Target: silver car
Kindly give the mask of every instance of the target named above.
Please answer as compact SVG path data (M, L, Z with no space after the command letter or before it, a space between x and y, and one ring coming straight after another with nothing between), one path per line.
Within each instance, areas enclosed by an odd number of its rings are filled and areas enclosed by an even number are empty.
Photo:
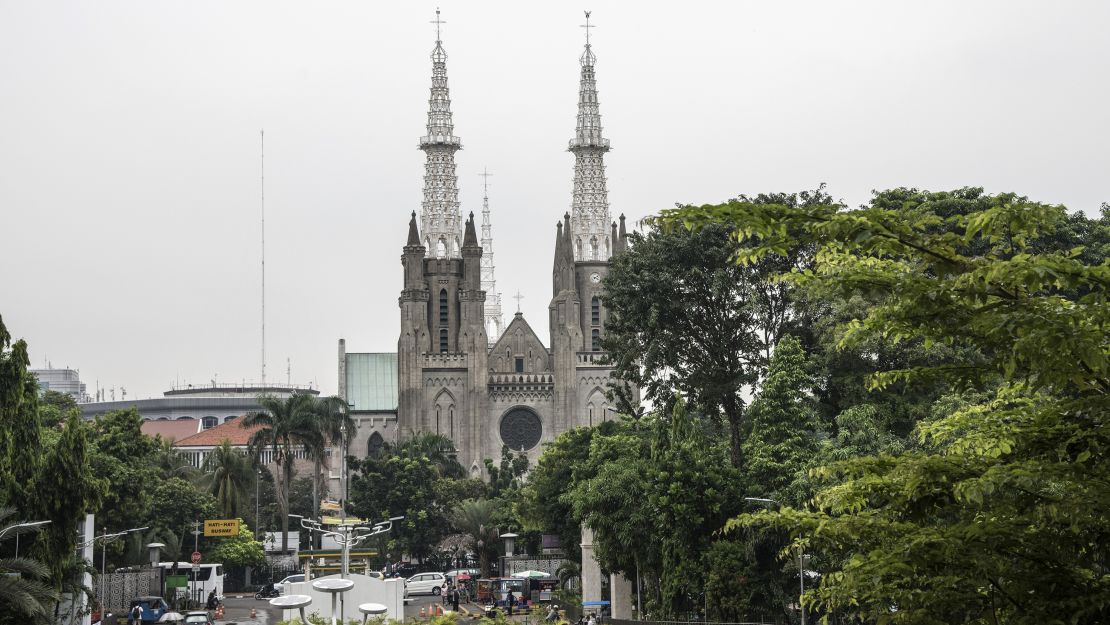
M423 594L440 595L447 582L447 578L443 573L435 572L430 572L426 573L419 573L407 579L405 583L405 594L410 595Z

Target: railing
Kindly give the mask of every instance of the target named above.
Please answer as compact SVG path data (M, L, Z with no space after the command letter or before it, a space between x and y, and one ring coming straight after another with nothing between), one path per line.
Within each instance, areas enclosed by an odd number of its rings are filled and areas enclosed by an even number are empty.
M467 354L463 353L425 353L423 356L423 363L424 367L461 368L466 367Z
M308 391L316 390L312 385L284 384L265 382L246 381L224 382L217 382L213 381L208 383L194 384L184 383L171 385L171 391L233 390L241 390L245 389L258 390L293 391L291 390Z
M607 360L608 356L606 352L598 351L586 351L584 352L576 352L577 360L578 364L587 364L599 366L609 366Z
M503 374L491 374L487 382L491 385L549 385L554 383L554 379L553 374L547 373L521 373Z
M208 455L213 452L211 450L185 450L180 452L189 462L191 466L198 469L202 468ZM259 452L259 461L261 465L268 465L273 463L274 454L272 448ZM302 446L294 448L292 452L292 456L294 460L306 460L310 459L307 449ZM330 458L331 453L330 448L327 453Z

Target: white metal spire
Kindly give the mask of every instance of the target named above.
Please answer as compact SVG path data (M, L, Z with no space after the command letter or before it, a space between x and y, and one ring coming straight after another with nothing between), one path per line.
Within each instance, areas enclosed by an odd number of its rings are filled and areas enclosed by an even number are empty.
M603 138L595 73L596 57L592 51L590 40L590 29L596 27L589 23L590 14L586 11L586 40L585 49L580 59L581 68L579 102L575 137L569 143L569 151L575 155L570 239L576 261L607 260L612 256L611 226L604 166L604 155L610 148L609 140Z
M431 55L433 68L426 135L420 138L419 146L426 154L426 166L420 228L427 255L441 257L459 257L464 224L460 214L457 178L453 153L462 148L460 138L454 135L446 66L447 56L440 37L440 25L444 23L437 8L436 19L432 21L436 26L436 44Z
M504 329L504 325L501 306L501 294L496 291L495 268L493 260L493 250L488 191L488 178L493 175L484 170L481 175L483 179L483 197L481 245L483 249L480 268L481 280L481 287L486 295L484 310L487 337L491 347L499 339Z

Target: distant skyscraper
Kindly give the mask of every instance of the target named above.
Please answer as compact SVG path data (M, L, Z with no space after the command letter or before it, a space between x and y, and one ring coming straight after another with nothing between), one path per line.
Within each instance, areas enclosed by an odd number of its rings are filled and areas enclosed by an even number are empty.
M79 371L65 368L61 369L47 368L29 370L38 380L41 390L51 390L68 395L79 403L85 403L92 400L86 393L86 384L80 381Z

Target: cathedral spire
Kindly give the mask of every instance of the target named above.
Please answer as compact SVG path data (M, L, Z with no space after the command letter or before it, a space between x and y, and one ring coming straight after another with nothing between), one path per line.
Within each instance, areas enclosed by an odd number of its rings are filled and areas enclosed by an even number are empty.
M479 175L483 177L483 198L481 246L483 250L481 261L481 288L486 294L484 309L487 336L490 344L494 345L504 329L504 325L501 307L501 294L496 291L495 268L493 260L493 251L488 190L488 178L493 175L485 170Z
M439 257L458 257L463 226L460 215L457 177L455 169L454 153L461 148L460 138L454 135L446 66L447 56L440 37L440 26L443 22L438 7L433 22L436 26L436 43L431 55L433 67L426 135L420 138L418 147L426 153L426 164L420 230L424 236L428 255Z
M568 234L572 242L575 261L608 260L612 254L612 243L609 228L610 220L604 165L604 154L610 149L609 140L603 138L595 73L596 59L590 41L590 29L596 27L589 23L591 13L586 11L586 41L584 51L580 58L581 69L578 111L575 137L569 141L569 151L575 155L572 207L572 225Z

